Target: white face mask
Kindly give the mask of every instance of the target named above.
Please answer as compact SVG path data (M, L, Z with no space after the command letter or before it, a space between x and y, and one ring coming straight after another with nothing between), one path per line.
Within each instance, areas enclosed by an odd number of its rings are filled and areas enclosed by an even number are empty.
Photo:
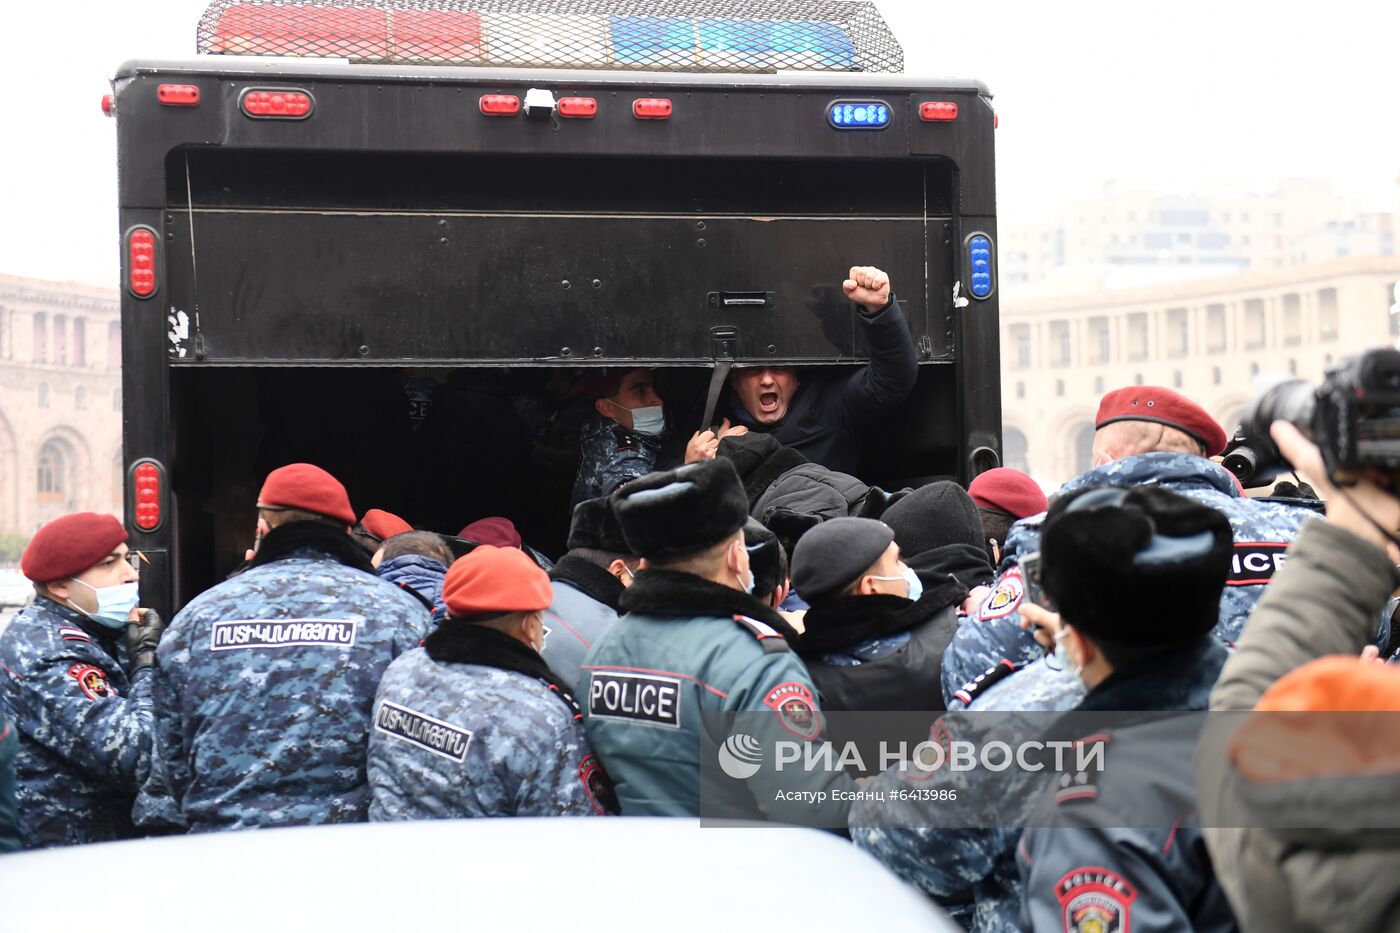
M1071 658L1065 645L1065 640L1068 634L1067 630L1062 626L1055 631L1053 637L1055 645L1054 652L1054 657L1061 669L1072 668L1076 676L1081 676L1083 671L1082 666L1075 664Z

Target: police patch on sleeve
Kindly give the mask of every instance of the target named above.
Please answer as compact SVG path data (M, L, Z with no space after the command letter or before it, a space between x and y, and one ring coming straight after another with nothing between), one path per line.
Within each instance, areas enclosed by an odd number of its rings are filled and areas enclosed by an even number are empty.
M1282 567L1286 559L1288 544L1276 542L1235 542L1230 572L1225 585L1234 586L1265 584L1270 583L1274 574Z
M600 815L620 813L620 810L611 781L596 755L589 754L582 759L578 767L578 776L590 805Z
M666 676L610 671L593 671L590 675L588 712L590 717L630 721L648 725L679 729L681 696L680 679Z
M71 666L67 672L68 676L74 678L82 693L91 700L118 695L116 690L112 688L104 671L93 665L79 663Z
M378 732L413 745L439 756L460 763L464 762L473 735L470 731L388 701L382 701L376 712L374 726Z
M1099 867L1082 867L1067 873L1056 884L1056 896L1061 907L1065 933L1129 933L1131 905L1137 895L1135 888L1115 873Z
M778 685L768 692L762 702L776 713L784 729L804 740L813 740L821 734L823 726L811 689L803 683L790 681Z
M1007 571L981 605L978 614L979 621L987 621L1008 616L1018 608L1022 600L1024 593L1021 568L1017 566Z

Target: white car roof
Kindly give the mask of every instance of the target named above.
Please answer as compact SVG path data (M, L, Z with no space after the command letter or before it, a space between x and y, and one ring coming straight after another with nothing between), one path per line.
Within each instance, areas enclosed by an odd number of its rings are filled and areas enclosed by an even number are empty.
M131 926L143 932L260 933L307 928L337 932L487 929L536 930L756 930L958 930L929 900L844 839L814 830L768 827L703 827L695 820L630 818L554 818L550 819L489 819L343 825L180 836L46 850L0 857L0 899L7 931L51 930L75 920L81 925Z

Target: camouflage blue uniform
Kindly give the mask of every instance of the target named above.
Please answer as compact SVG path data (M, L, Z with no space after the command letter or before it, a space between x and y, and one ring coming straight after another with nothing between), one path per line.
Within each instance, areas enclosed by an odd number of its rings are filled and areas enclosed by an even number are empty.
M15 788L15 775L14 768L19 742L16 728L0 712L0 854L20 849L22 845L19 828Z
M9 719L20 736L15 762L16 792L22 838L27 848L112 840L134 836L131 817L133 797L149 773L153 722L150 673L142 671L129 681L122 662L125 652L119 633L94 623L78 612L41 596L17 614L0 638L0 715Z
M1158 485L1220 510L1230 520L1236 541L1234 563L1221 603L1220 620L1214 634L1228 647L1237 640L1254 605L1284 557L1283 552L1305 522L1317 516L1311 509L1245 498L1233 476L1216 463L1181 453L1152 452L1109 463L1073 478L1062 487L1062 493L1107 486ZM1022 557L1039 549L1041 515L1017 522L1009 531L997 581L980 608L961 625L943 656L942 681L945 700L951 700L959 688L1004 659L1019 667L1041 657L1045 652L1020 625L1019 607L1024 591L1019 563Z
M421 647L395 660L386 671L375 703L374 726L369 742L370 817L371 821L500 816L602 815L604 808L589 785L602 775L598 759L591 754L582 723L547 685L523 673L477 664L436 661Z
M138 803L138 822L182 822L195 831L366 820L369 797L366 758L374 694L392 659L416 647L428 612L419 600L399 588L331 556L339 542L328 550L308 545L249 569L192 600L172 621L159 644L155 689L160 765ZM262 542L267 551L280 527Z
M580 460L571 498L571 507L585 500L609 495L621 485L655 471L662 444L660 437L633 432L614 420L595 413L584 422L580 432Z

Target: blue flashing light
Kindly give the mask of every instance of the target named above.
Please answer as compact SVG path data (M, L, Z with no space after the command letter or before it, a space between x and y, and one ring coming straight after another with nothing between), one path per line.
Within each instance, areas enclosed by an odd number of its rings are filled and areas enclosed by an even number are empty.
M828 106L827 114L829 123L837 129L856 129L879 130L890 126L892 114L891 109L887 103L878 100L864 101L849 100L847 101L835 101Z
M991 240L986 236L979 234L969 238L967 242L970 275L969 290L973 298L983 299L989 297L993 289Z

